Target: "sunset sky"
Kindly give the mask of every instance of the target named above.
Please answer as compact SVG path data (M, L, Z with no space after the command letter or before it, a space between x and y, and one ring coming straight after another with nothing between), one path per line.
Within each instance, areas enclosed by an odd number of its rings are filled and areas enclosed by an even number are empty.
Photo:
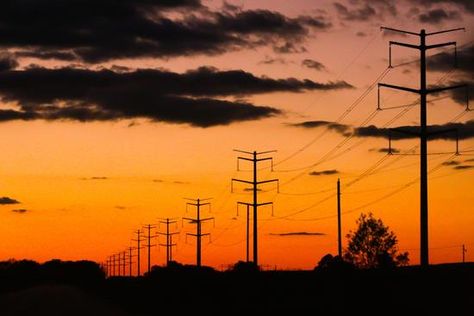
M195 240L184 235L195 230L194 224L181 223L181 218L196 215L183 198L211 198L211 209L204 208L202 216L216 218L202 228L212 236L203 240L203 264L218 268L245 259L245 210L236 215L236 201L250 202L252 197L245 185L235 184L232 194L230 184L232 178L251 180L250 166L241 161L241 171L236 170L237 149L249 151L275 150L273 173L268 162L260 164L259 180L279 178L279 194L273 184L261 185L260 202L274 201L274 215L270 207L259 208L259 258L261 265L287 269L311 269L326 253L337 253L336 182L340 177L342 187L343 235L353 228L361 212L372 212L397 234L400 249L409 251L411 264L419 263L419 140L405 137L392 140L395 155L387 155L387 130L391 127L419 125L419 105L405 107L417 101L415 95L381 88L381 107L394 109L377 111L377 82L419 88L419 68L417 51L393 46L392 69L388 69L388 42L395 41L417 44L418 38L379 30L383 26L417 32L424 28L429 32L461 27L467 30L428 37L428 44L457 41L458 68L454 68L454 47L431 50L427 61L429 86L469 83L471 105L474 97L473 54L474 2L467 0L368 1L252 0L209 1L203 0L73 0L10 0L0 3L0 147L0 260L27 258L42 261L52 259L100 261L130 246L134 230L167 217L179 219L175 260L185 263L195 263ZM455 156L455 134L441 134L429 142L429 223L430 261L434 263L461 261L461 245L468 247L467 260L474 260L474 197L472 188L474 165L474 113L466 111L466 89L460 89L429 97L428 120L431 129L458 128L460 155ZM153 264L164 264L166 250L153 248Z

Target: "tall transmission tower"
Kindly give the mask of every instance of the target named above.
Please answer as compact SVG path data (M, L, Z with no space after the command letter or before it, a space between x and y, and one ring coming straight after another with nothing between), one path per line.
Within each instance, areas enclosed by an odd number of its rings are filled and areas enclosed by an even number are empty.
M128 252L124 251L120 253L122 253L122 276L126 276L126 270L127 260L127 256L126 258L127 253Z
M141 276L140 267L141 263L140 262L140 257L141 249L144 247L141 247L141 242L145 241L144 240L142 237L142 231L140 230L136 230L135 233L137 237L138 238L134 239L131 240L137 242L137 248L136 246L137 252L137 275L138 277Z
M233 150L250 156L252 158L237 156L237 171L239 168L239 161L242 160L252 162L253 168L253 180L251 181L244 180L232 178L231 183L231 191L233 191L233 182L239 182L252 185L253 197L253 203L240 202L240 204L251 206L253 207L253 260L254 264L258 266L258 217L257 215L259 206L268 205L273 205L273 202L258 203L257 193L259 189L258 188L259 185L267 183L275 182L279 183L279 179L274 179L268 180L258 181L257 174L257 166L258 162L267 161L267 160L271 161L272 165L271 170L273 170L273 158L270 157L258 158L259 154L260 155L276 152L275 150L269 151L259 152L255 151L251 152L239 150ZM249 238L249 234L247 234L247 239ZM247 219L248 222L248 216Z
M112 254L113 266L113 276L117 276L117 263L116 265L117 261L116 254L114 254L113 256Z
M170 232L170 226L171 224L175 224L178 222L175 220L170 220L170 218L166 218L165 220L161 220L160 219L159 224L165 224L166 226L166 232L158 232L159 236L160 235L166 236L166 244L158 244L161 246L166 247L166 264L168 267L170 263L173 259L172 258L172 250L173 246L176 246L176 243L173 243L172 239L173 235L180 233L178 232Z
M456 85L445 87L439 87L428 89L426 81L426 51L432 49L448 46L454 46L456 49L456 42L449 42L430 45L426 45L426 37L434 35L462 30L465 28L460 28L428 33L423 29L418 33L385 27L381 27L381 30L385 30L420 37L420 44L416 45L392 41L389 42L389 67L392 67L391 56L391 49L392 45L400 46L413 49L420 50L420 84L419 89L412 88L382 83L378 84L379 93L378 104L378 109L380 109L380 87L400 90L420 95L420 131L415 135L420 137L420 260L421 266L425 267L429 265L428 230L428 190L427 167L427 139L434 134L427 131L427 96L448 90L466 87L466 85ZM398 129L397 132L405 132ZM406 133L413 134L412 132Z
M196 237L196 263L197 267L201 267L201 247L202 249L201 240L202 236L210 236L210 233L202 233L202 223L210 220L214 220L214 217L201 218L201 207L207 205L211 206L209 202L202 203L202 201L211 200L209 199L201 199L186 199L195 202L193 203L187 202L186 206L192 206L196 207L196 218L191 218L183 217L183 219L188 221L196 225L196 234L190 233L186 234Z
M132 277L132 272L133 256L133 251L135 248L130 246L130 247L127 248L128 252L129 266L129 277Z
M114 255L110 255L112 256L109 256L109 261L110 259L109 265L110 269L109 276L114 276L115 274L115 262Z
M340 179L338 179L337 182L337 209L338 229L338 255L341 259L342 257L342 245L341 226L341 196L340 183Z
M148 274L150 273L151 269L151 248L157 245L151 244L152 239L157 237L157 235L151 235L151 230L156 227L156 225L148 224L143 227L146 229L147 234L145 237L147 241L147 244L145 245L147 248L147 268Z
M121 272L122 262L121 253L119 253L121 252L117 253L118 258L117 260L118 276L121 276Z

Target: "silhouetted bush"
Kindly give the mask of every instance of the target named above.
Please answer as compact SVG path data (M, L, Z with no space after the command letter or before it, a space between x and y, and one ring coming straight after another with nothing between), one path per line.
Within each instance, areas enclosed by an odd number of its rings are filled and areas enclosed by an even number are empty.
M215 273L216 271L213 267L204 266L198 267L194 265L184 265L180 263L172 260L168 266L153 266L151 269L150 274L146 273L143 275L146 277L154 277L173 274L198 274Z
M42 272L45 279L58 282L81 284L86 284L98 282L105 279L105 273L97 263L90 261L83 260L81 261L63 261L56 259L44 263L41 267Z
M29 260L12 260L0 262L0 285L2 289L10 289L26 287L37 284L50 282L67 284L86 285L94 285L104 280L105 276L104 272L97 263L90 261L63 261L55 259L42 264Z
M353 271L357 268L351 263L346 261L342 258L339 256L333 256L330 254L326 254L326 255L322 257L318 264L314 269L315 271L320 272L348 272Z
M245 273L252 273L257 272L260 270L258 265L254 264L256 263L251 262L237 261L239 262L235 263L231 270L232 272Z

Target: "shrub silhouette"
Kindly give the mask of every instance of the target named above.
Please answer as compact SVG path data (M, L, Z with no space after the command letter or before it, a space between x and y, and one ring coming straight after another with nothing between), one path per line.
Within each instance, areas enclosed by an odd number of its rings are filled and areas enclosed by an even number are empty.
M345 250L344 259L349 262L360 268L387 268L404 265L408 265L408 253L398 253L397 243L397 239L394 233L390 231L388 226L385 226L381 220L374 218L372 213L366 214L361 214L357 222L358 226L355 232L350 231L346 236L349 240L348 246Z

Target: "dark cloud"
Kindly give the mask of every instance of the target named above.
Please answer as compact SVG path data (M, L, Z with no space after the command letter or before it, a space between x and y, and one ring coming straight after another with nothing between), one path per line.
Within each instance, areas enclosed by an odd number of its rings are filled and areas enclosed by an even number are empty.
M470 158L472 159L467 159L463 161L465 162L474 162L474 158Z
M30 211L26 209L13 209L12 212L19 214L24 214L26 213Z
M82 180L106 180L110 179L108 177L100 176L96 176L92 177L86 177L80 179Z
M17 200L13 199L9 197L0 197L0 205L8 205L15 204L19 204L21 203Z
M259 64L273 65L274 64L286 64L288 63L286 59L282 58L271 58L267 56L264 60L260 61Z
M5 71L11 70L16 68L17 66L18 68L18 63L12 56L5 54L0 54L0 72Z
M455 61L454 57L454 49L444 52L439 53L429 57L427 60L427 66L430 71L440 71L442 72L452 70ZM474 59L474 44L469 45L458 48L457 57L457 64L459 71L472 75L474 71L474 63L472 62Z
M428 127L428 132L431 133L439 132L450 129L457 129L458 133L459 139L466 139L474 137L474 120L471 120L464 123L449 123L442 125L432 125ZM380 128L373 125L366 127L359 127L354 130L356 136L361 137L388 137L390 128ZM418 138L418 136L414 134L419 132L419 126L403 126L392 129L391 135L392 139L403 139ZM431 140L456 140L456 133L452 132L444 133L436 134L428 138ZM401 130L410 132L410 134L399 132L396 130Z
M320 71L322 71L326 70L326 67L321 63L315 60L309 59L304 59L301 64L302 64L302 66Z
M365 127L360 127L354 128L350 126L326 121L308 121L291 125L293 126L309 128L324 127L335 131L345 136L353 134L358 137L380 137L387 138L390 132L392 139L407 139L417 138L419 137L415 134L419 132L419 126L402 126L395 128L383 128L372 125ZM430 140L456 140L456 132L440 133L441 131L456 129L460 140L474 137L474 120L470 120L464 123L449 123L441 125L432 125L427 127L428 133L437 133L429 137ZM406 131L409 133L404 133L400 131Z
M471 0L415 0L415 2L416 2L423 5L427 7L431 7L432 5L439 4L445 4L454 5L470 13L474 13L474 2Z
M238 5L227 2L229 1L224 0L223 2L222 9L223 11L227 11L236 12L242 11L243 7L242 5Z
M362 6L357 8L350 8L338 2L336 2L333 4L338 14L343 20L352 21L366 21L370 19L375 16L377 12L373 7L368 4Z
M121 210L125 210L129 207L123 206L115 206L116 209Z
M280 45L275 45L273 48L276 53L285 54L298 53L302 53L307 52L307 49L303 46L293 44L295 43L289 42L285 42L284 44Z
M63 68L57 69L33 68L22 71L14 71L0 72L0 93L4 100L19 102L19 110L0 110L0 121L41 119L48 120L98 121L141 118L172 123L186 123L194 126L207 127L217 125L226 125L234 122L259 119L280 114L280 110L266 106L256 106L250 103L217 99L215 97L238 96L275 92L301 92L307 90L327 90L349 88L353 86L343 81L320 83L309 80L299 80L294 78L280 79L273 79L266 77L257 77L250 73L241 70L219 71L213 68L203 67L180 74L156 69L147 69L119 73L109 70L94 71L85 69Z
M462 170L474 168L474 165L456 165L458 166L454 166L453 169L460 170Z
M445 21L459 19L460 17L459 13L456 11L449 11L442 9L438 8L438 9L429 10L427 13L423 13L418 16L418 19L421 23L438 24Z
M390 148L372 148L368 150L372 152L373 152L388 153L390 150L393 153L398 153L401 151L398 149L394 148L388 149Z
M190 184L190 182L182 181L174 181L171 183L175 184L184 185Z
M313 171L309 173L309 175L314 176L331 175L340 173L338 172L340 171L333 169L329 170L315 171Z
M446 161L442 163L442 165L449 166L456 166L460 164L460 162L452 160L448 161Z
M325 233L315 232L307 232L303 231L301 232L292 232L274 233L270 233L270 235L275 236L283 237L300 236L323 236L327 235Z
M78 0L65 2L54 0L21 1L13 0L4 0L0 6L0 47L19 49L20 55L45 59L77 60L92 63L97 63L122 58L159 57L162 58L200 54L212 55L237 50L265 46L286 47L282 43L301 43L315 30L326 30L332 25L323 17L315 17L303 16L291 18L280 13L266 10L240 10L227 3L224 11L214 12L205 7L197 0L119 0Z
M190 184L190 182L177 180L171 181L169 181L161 179L154 179L153 182L158 183L165 183L163 184L167 183L181 185L185 185Z
M453 80L449 83L451 85L466 84L468 89L455 89L450 92L454 101L461 105L466 105L466 96L468 96L471 103L474 99L474 63L472 62L474 59L474 44L473 44L458 48L457 57L457 69L460 74L457 79ZM443 72L452 70L454 67L454 55L452 50L434 55L427 59L427 65L429 70Z
M330 130L332 130L342 134L346 136L350 135L350 131L351 127L347 125L326 121L306 121L304 122L292 124L293 126L307 128L313 128L324 127Z
M471 79L460 79L462 80L454 81L450 82L450 85L458 85L465 84L467 88L460 88L452 90L451 95L452 99L457 103L462 106L466 106L468 98L471 105L474 100L474 79L472 76Z
M15 53L16 58L17 57L29 57L46 60L51 60L49 59L68 61L74 61L78 59L78 56L72 52L68 51L42 51L38 49L32 49L34 50L26 51L19 51Z

